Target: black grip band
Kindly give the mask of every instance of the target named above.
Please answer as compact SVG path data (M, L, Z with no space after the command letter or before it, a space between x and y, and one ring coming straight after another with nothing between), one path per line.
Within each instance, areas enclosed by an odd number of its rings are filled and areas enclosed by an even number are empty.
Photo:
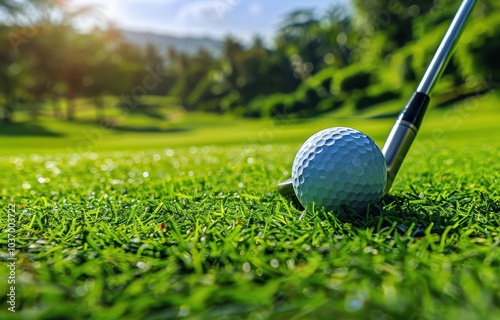
M421 124L428 105L430 100L430 97L424 93L419 92L415 92L410 98L407 103L405 107L399 115L398 119L406 121L414 125L418 130Z

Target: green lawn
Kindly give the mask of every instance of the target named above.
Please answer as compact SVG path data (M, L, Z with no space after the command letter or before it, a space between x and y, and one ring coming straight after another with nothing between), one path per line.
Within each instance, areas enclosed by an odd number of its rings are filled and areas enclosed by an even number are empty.
M335 113L327 114L318 119L296 120L244 120L230 116L219 116L211 114L185 114L169 109L163 112L172 119L164 120L147 117L143 115L130 115L109 106L106 113L113 119L114 123L108 127L93 124L94 117L93 110L83 102L78 103L83 106L77 122L68 122L41 116L41 122L30 122L24 114L16 116L23 123L8 126L0 124L0 156L36 153L41 154L101 152L126 150L130 151L161 150L167 148L185 148L189 146L224 145L285 144L297 147L315 132L328 127L337 126L353 127L367 134L382 146L395 120L395 116L389 116L384 118L372 117L378 113L390 114L400 110L405 100L390 102L367 111L365 115L357 116L345 115L342 111L342 118ZM431 144L436 145L464 147L482 144L500 143L500 135L496 134L500 117L500 96L491 94L468 99L451 108L440 109L432 108L426 117L415 148ZM147 102L156 103L158 99L150 98Z
M367 133L381 146L395 118L349 117L340 118L331 113L319 119L297 121L245 120L201 114L184 115L167 123L131 116L119 120L128 130L113 129L101 132L97 127L84 122L68 123L46 119L37 128L26 122L22 136L17 126L0 128L0 189L2 258L8 259L7 214L15 215L16 267L16 315L9 312L5 297L11 290L4 275L0 283L1 302L0 319L163 319L167 318L220 319L500 319L500 97L491 95L473 98L447 109L431 109L388 198L370 211L365 218L341 216L323 211L307 213L304 218L277 195L275 184L289 176L294 155L301 142L320 129L332 126L351 126ZM50 132L39 138L29 135L30 130ZM5 261L1 274L8 274ZM165 126L155 131L150 128Z

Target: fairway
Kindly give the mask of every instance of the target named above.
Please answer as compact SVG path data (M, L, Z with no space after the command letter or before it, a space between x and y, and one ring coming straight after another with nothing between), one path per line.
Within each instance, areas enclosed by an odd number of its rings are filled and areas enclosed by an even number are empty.
M299 121L247 120L190 113L173 126L187 129L162 132L129 133L111 129L101 134L84 135L99 129L96 125L42 121L43 130L54 132L70 132L63 136L25 137L3 135L0 144L2 226L7 226L8 213L14 217L16 251L15 292L17 313L14 318L3 302L0 318L25 319L168 319L499 319L500 315L500 141L499 134L500 102L496 93L467 99L452 107L431 109L388 197L364 217L340 215L322 211L309 212L300 220L301 213L280 198L275 188L277 182L289 177L294 156L301 143L318 130L333 126L353 127L371 135L381 147L394 121L394 116L381 119L365 116L339 118L333 113L317 119ZM8 233L1 233L2 259L9 259ZM13 290L3 279L0 288L3 299Z
M115 125L95 125L92 115L84 114L78 122L68 122L42 117L38 123L31 122L23 112L16 117L22 123L0 126L0 156L36 153L41 154L104 152L128 150L132 151L159 150L169 148L185 149L191 146L221 145L242 147L251 145L284 144L297 148L313 134L323 129L336 126L351 127L363 132L375 140L381 148L398 114L406 100L400 99L377 105L360 114L342 110L325 114L321 117L304 119L291 118L281 115L274 119L244 119L231 115L218 115L203 113L185 113L175 116L174 120L153 120L143 116L124 114L111 104L116 100L111 100L107 113L116 121ZM425 150L429 145L465 148L493 144L497 146L500 142L500 136L494 132L498 127L500 96L496 93L480 95L462 101L452 107L444 108L436 108L431 100L431 108L418 135L418 141L413 148ZM164 114L170 115L171 111L167 109ZM146 101L156 101L152 98Z

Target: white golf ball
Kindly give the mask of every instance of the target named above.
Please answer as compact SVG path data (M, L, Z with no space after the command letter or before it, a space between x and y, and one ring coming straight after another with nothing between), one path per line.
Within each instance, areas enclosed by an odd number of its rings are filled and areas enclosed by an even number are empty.
M336 127L323 130L310 137L300 148L294 160L292 170L293 188L300 202L309 212L314 204L317 208L322 207L329 211L336 211L346 206L357 211L366 209L369 204L374 204L381 199L385 187L387 176L385 159L380 149L371 138L359 131L350 128Z

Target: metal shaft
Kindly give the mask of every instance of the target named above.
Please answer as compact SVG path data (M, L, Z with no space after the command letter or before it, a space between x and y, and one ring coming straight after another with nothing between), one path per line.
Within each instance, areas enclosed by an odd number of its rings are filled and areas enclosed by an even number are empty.
M417 134L428 104L430 100L429 96L436 82L441 76L445 69L451 57L468 18L477 0L464 0L461 5L441 43L422 80L417 90L411 98L406 106L400 114L387 139L382 151L386 160L387 172L387 183L384 191L384 195L388 193L397 174Z
M461 5L456 14L436 53L425 74L417 90L419 92L429 95L438 79L440 78L450 59L463 30L465 24L476 3L476 0L464 0Z

